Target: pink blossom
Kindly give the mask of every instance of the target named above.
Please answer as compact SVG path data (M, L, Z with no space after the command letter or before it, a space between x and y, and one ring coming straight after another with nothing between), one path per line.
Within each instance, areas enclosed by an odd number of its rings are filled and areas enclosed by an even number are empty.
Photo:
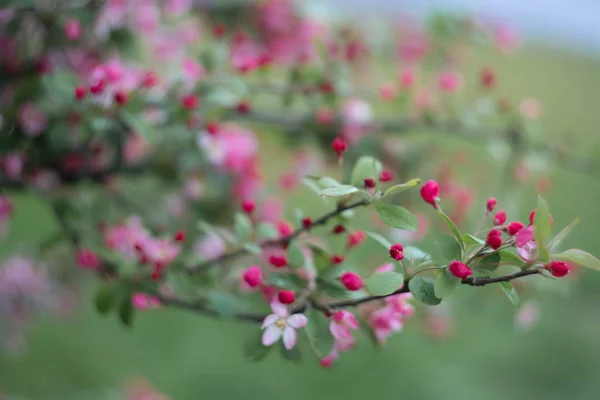
M18 117L19 123L25 134L29 136L38 136L46 129L47 125L47 120L46 116L35 104L31 103L27 103L22 105L18 112Z
M186 57L183 61L182 65L184 82L188 85L195 85L199 80L205 76L205 70L199 62L192 58Z
M69 40L77 40L81 37L82 31L81 25L79 21L80 20L73 19L66 22L64 29L65 35Z
M519 108L521 115L526 118L533 120L538 119L541 113L541 106L538 100L530 98L526 98L521 101Z
M213 259L218 257L224 253L226 249L226 243L221 237L214 233L210 233L205 236L197 241L194 245L194 252L203 259Z
M416 29L414 29L406 34L406 35L400 42L398 46L398 56L402 62L415 63L421 60L427 53L429 51L430 45L427 38L424 33Z
M281 338L286 349L290 350L295 346L297 337L295 330L304 327L308 322L307 318L302 314L296 314L290 315L287 307L274 301L271 305L273 313L267 316L263 321L262 328L265 330L262 337L262 344L266 346L271 346Z
M4 173L6 177L12 180L16 180L20 178L23 170L24 164L24 158L21 154L15 153L9 153L4 157L3 161L3 165Z
M397 92L396 87L395 87L393 82L386 82L380 87L379 92L379 97L384 101L389 102L393 101L396 97L397 96Z
M455 72L442 72L439 77L439 86L442 91L449 93L455 92L460 89L462 82L462 78L460 74Z
M181 246L175 243L170 239L164 239L150 238L142 243L142 251L148 258L148 259L154 263L158 263L162 265L167 265L173 262L179 254L181 250Z
M518 47L519 43L519 39L518 35L515 30L511 27L507 25L498 25L494 30L493 36L494 43L498 48L501 51L505 53L511 53Z
M406 68L400 72L399 81L401 85L405 88L409 88L413 86L415 82L416 78L416 74L412 68Z
M156 32L159 26L160 22L160 11L156 5L149 2L145 2L138 6L134 14L135 18L136 28L142 33L147 35L152 34Z
M527 262L533 261L535 253L537 247L536 242L534 238L533 226L529 226L520 230L515 237L515 245L517 253L521 258Z
M239 126L234 124L222 124L218 135L212 135L201 133L198 137L198 144L207 154L212 163L234 173L239 173L246 172L248 168L248 164L252 162L258 151L258 143L254 133Z
M155 389L147 382L143 380L139 379L128 383L125 389L125 400L169 400L169 397L159 392Z
M414 307L407 302L412 299L412 295L409 293L387 297L385 300L386 305L370 313L368 321L379 343L384 343L390 335L401 330L403 327L405 319L411 317L414 312Z
M128 135L125 141L123 150L123 154L126 164L136 164L143 160L150 151L151 147L149 142L147 141L145 137L139 134Z
M284 203L282 199L277 197L271 197L262 201L260 209L260 218L262 221L275 223L279 221L283 218L284 208Z
M166 12L173 15L180 15L186 13L190 9L192 4L192 0L167 0L165 7Z
M131 299L133 306L139 310L144 310L159 307L160 303L159 299L154 296L151 296L144 293L133 293Z
M347 344L355 342L352 335L351 329L357 330L359 329L359 325L354 315L349 312L344 310L340 310L335 312L332 316L329 327L331 333L335 339Z
M118 251L131 259L136 259L138 255L136 248L136 244L139 247L143 247L147 241L151 239L149 232L143 228L140 217L131 217L126 224L118 225L107 229L105 233L105 243L108 248Z
M394 271L394 265L391 263L386 263L377 268L375 272L389 272Z

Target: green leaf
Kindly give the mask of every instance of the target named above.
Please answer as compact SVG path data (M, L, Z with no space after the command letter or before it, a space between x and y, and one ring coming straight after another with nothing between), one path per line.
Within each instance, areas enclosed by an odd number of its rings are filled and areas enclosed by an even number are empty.
M389 249L392 245L385 237L377 233L368 231L365 231L366 235L370 237L381 244L385 248Z
M571 262L589 268L600 271L600 260L594 256L582 250L576 249L571 249L564 252L552 255L552 259L555 260Z
M398 184L390 187L384 192L381 198L381 199L398 194L402 192L419 184L420 184L421 180L419 179L412 179L402 184Z
M294 290L295 291L301 290L305 287L305 282L301 278L294 274L287 274L272 272L267 275L267 281L272 285L282 289Z
M549 253L555 251L569 234L572 230L578 223L579 222L579 218L577 218L559 232L550 242L548 246Z
M550 221L550 213L548 203L539 195L534 220L534 234L537 246L538 257L544 262L549 262L549 253L545 245L545 241L549 235L551 230Z
M311 347L319 359L326 357L333 348L334 343L334 339L329 330L329 321L322 311L311 308L309 308L306 313L309 322L304 329L307 335Z
M320 192L321 197L322 196L327 196L336 197L345 196L352 193L358 192L358 189L356 187L348 185L341 185L324 189Z
M289 244L287 250L287 260L290 267L295 269L303 267L305 264L305 256L302 248L299 242L293 239Z
M130 296L127 296L122 302L119 308L119 318L122 323L127 327L131 327L133 322L133 318L135 310L132 303Z
M260 222L256 227L256 235L259 240L262 240L276 238L280 235L277 229L273 224L265 222Z
M252 222L246 214L239 212L237 212L234 217L234 229L236 237L240 240L244 241L249 240L252 229Z
M413 231L418 231L418 222L417 217L404 208L399 206L383 204L378 204L376 207L376 211L381 221L387 225L397 229Z
M508 251L509 250L501 250L499 251L501 262L504 264L509 264L514 265L520 267L524 265L525 265L525 261L520 257L518 255Z
M450 230L458 241L460 243L461 247L464 247L464 245L462 237L460 232L452 220L440 209L437 210L439 214L445 222Z
M221 317L226 318L231 318L236 315L240 308L240 302L236 297L229 293L213 292L208 293L208 299L212 307Z
M341 185L342 184L335 179L327 176L322 176L324 177L318 177L316 181L320 189L322 189L333 188Z
M396 291L402 286L404 282L404 278L402 274L394 271L390 271L388 272L376 272L367 280L366 284L368 292L373 295L378 296L383 296L388 295Z
M451 261L456 260L462 260L462 250L460 244L452 237L445 235L438 238L435 242L436 247L439 252L439 256L434 259L441 262L439 264L444 264Z
M492 253L488 253L480 262L477 267L477 270L484 270L490 273L497 269L501 260L501 256L497 251Z
M500 286L502 290L508 298L516 307L520 307L520 299L518 293L510 282L500 282Z
M434 293L436 298L441 299L447 297L454 292L455 289L460 285L461 281L460 279L452 275L447 268L438 273L434 283Z
M115 287L114 285L108 283L100 286L97 291L95 297L95 306L98 312L103 315L107 314L115 305L117 301Z
M262 337L263 331L259 331L254 333L244 342L243 351L245 360L251 362L257 362L263 359L269 352L273 346L264 346L262 343Z
M351 176L351 185L359 187L363 187L365 178L371 178L377 180L380 173L383 169L381 162L375 158L370 156L361 156L357 161L353 169Z
M120 112L120 116L128 127L138 134L142 135L146 139L151 142L155 139L153 132L153 128L145 121L138 115L131 113L126 110L122 109Z
M57 98L61 101L69 102L73 102L73 91L78 82L78 78L73 74L64 70L58 70L50 74L46 74L42 76L42 83L46 91L51 94L52 98Z
M298 363L302 361L302 354L298 345L289 350L284 347L283 341L280 341L280 353L283 359L296 363Z
M462 234L461 238L463 242L466 246L479 245L484 245L485 241L470 234Z
M442 300L435 296L434 283L433 279L425 277L420 276L416 276L409 280L409 289L415 298L427 305L435 305L439 304Z
M253 243L246 243L242 246L250 253L256 255L260 255L262 251L262 249L259 244Z
M313 261L318 272L320 272L324 270L331 265L330 254L323 248L313 244L309 244L309 247L311 250L313 258Z
M419 248L414 246L405 246L404 249L403 253L406 259L408 259L418 261L427 261L431 260L431 256L430 255Z

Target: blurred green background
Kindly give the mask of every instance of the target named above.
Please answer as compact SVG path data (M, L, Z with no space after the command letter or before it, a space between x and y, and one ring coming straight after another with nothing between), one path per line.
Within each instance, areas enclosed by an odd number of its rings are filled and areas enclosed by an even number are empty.
M600 277L584 270L581 276L570 278L568 294L555 290L522 293L523 299L536 298L543 309L540 321L530 332L518 332L513 325L515 310L497 288L487 288L485 293L473 288L464 289L453 301L451 335L443 340L434 340L426 332L423 307L406 325L405 331L392 337L387 345L376 352L366 339L359 340L357 350L343 354L334 368L325 371L307 354L301 364L283 362L275 351L262 363L250 364L243 361L241 340L259 327L240 323L212 320L178 311L165 309L137 314L133 330L122 328L113 317L108 321L92 309L93 281L81 300L80 311L72 319L39 321L29 330L27 352L15 357L0 352L0 389L21 398L50 399L104 399L103 392L106 388L118 388L129 378L139 376L173 399L296 399L319 398L352 400L363 398L460 399L597 399L600 392ZM586 154L599 143L600 60L535 47L527 48L508 58L481 49L471 61L465 73L473 77L483 65L493 65L499 73L499 92L514 101L528 96L537 97L543 105L542 124L544 134L562 135L575 152ZM566 243L598 255L600 179L561 169L551 169L552 190L546 196L553 210L555 232L579 215L581 223ZM57 229L48 211L30 198L19 196L11 235L0 244L0 250L3 255L22 249L22 242L36 243ZM501 175L500 166L490 161L479 168L488 178L478 189L479 205L490 195L497 194L501 202L504 198L495 179ZM262 132L262 150L276 155L274 162L284 165L289 157L281 148L278 135ZM524 202L516 217L524 221L535 202L535 187L519 187L520 195ZM323 207L314 196L304 190L289 203L315 210ZM457 139L443 139L449 148L460 149L468 145ZM384 263L385 255L379 255L374 266ZM469 149L482 150L470 144Z

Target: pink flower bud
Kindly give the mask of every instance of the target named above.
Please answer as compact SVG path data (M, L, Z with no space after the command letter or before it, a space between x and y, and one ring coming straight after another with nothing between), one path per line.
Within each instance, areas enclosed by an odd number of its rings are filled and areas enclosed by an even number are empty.
M364 187L368 189L374 188L376 185L375 180L371 178L368 178L364 179Z
M226 27L224 24L220 23L214 26L212 30L212 33L215 38L220 38L224 36L226 32Z
M236 107L236 111L240 114L249 114L251 110L250 104L246 101L242 101L238 103Z
M263 279L262 272L261 268L257 265L253 265L244 271L243 276L244 281L252 288L259 286Z
M155 86L158 82L158 78L155 72L153 71L149 71L147 72L146 72L143 78L142 85L147 88L151 88Z
M304 228L309 229L312 227L313 222L311 218L310 217L306 217L302 219L302 224Z
M493 87L495 83L496 79L496 76L494 72L491 68L487 67L483 69L482 70L480 74L480 82L483 87L488 89Z
M452 93L457 91L460 87L462 82L461 81L461 77L459 74L452 72L445 72L439 75L439 85L441 90L448 93Z
M514 221L510 223L507 228L507 232L512 236L516 235L520 230L524 228L524 224L519 221Z
M78 40L81 36L82 32L82 28L80 23L77 19L73 19L66 22L64 29L64 32L66 37L70 40Z
M348 246L350 247L354 247L358 245L363 242L366 238L366 234L362 231L361 232L360 230L353 233L348 236Z
M82 100L85 96L87 94L87 90L85 87L81 86L77 86L74 91L74 95L77 100Z
M269 257L269 263L275 267L275 268L279 268L283 267L287 265L287 260L285 256L274 256L276 255Z
M345 233L346 229L343 225L339 224L333 227L332 233L337 234Z
M334 111L331 108L327 107L322 107L316 110L315 117L318 123L326 126L330 124L334 121L335 115Z
M493 249L496 250L501 246L502 242L502 233L499 229L495 229L491 231L490 231L488 235L485 243Z
M459 261L455 260L450 263L449 267L449 271L450 271L452 275L463 280L474 274L473 273L472 270L466 265Z
M415 74L413 70L409 68L407 68L401 72L399 79L400 83L403 87L408 88L413 86L415 81Z
M179 242L184 242L186 239L186 232L184 231L179 231L175 233L174 237L174 241Z
M438 183L434 180L428 180L422 187L420 191L421 196L425 202L429 203L435 208L437 208L436 200L438 200L439 192L439 187Z
M497 225L501 225L505 223L507 219L507 216L505 211L499 211L495 214L494 219L494 224Z
M295 294L293 291L289 290L280 290L278 293L278 298L280 303L285 304L290 304L294 303L295 299Z
M546 269L550 270L551 274L556 277L563 277L568 274L568 273L570 269L568 264L564 262L560 261L553 261L546 265Z
M392 82L388 82L386 83L380 87L379 92L379 97L384 101L389 102L393 101L396 97L397 95L396 88L395 88L393 83Z
M339 137L336 137L333 141L331 145L333 150L337 154L338 158L342 156L343 153L347 150L347 146L346 143L343 138Z
M332 255L330 259L331 263L335 265L341 264L344 261L344 257L340 255Z
M353 272L346 272L340 276L340 280L345 287L349 290L351 291L355 291L360 290L363 286L363 282L359 275Z
M76 255L76 261L78 265L82 268L87 269L98 269L101 265L101 261L99 257L90 249L83 248L77 250Z
M105 81L102 79L95 84L91 86L90 87L90 92L95 95L101 94L104 90Z
M396 260L396 261L400 261L404 258L403 251L403 247L401 244L397 243L391 246L389 250L390 257Z
M289 223L285 222L279 222L277 225L278 230L280 234L280 236L288 236L293 233L293 228Z
M242 202L242 208L245 213L250 214L255 210L255 202L251 200L246 200Z
M334 90L334 86L333 86L332 82L328 81L322 81L319 86L319 90L324 94L333 94Z
M387 170L384 170L380 172L379 177L379 181L382 182L387 182L392 180L393 178L393 176L391 172Z
M199 99L194 95L192 94L184 96L181 100L181 103L182 107L188 110L193 110L197 108L199 104Z
M128 97L127 93L121 90L118 90L114 95L115 102L120 105L125 105L128 101Z
M497 201L495 198L491 197L487 200L486 208L487 207L488 212L492 212L495 208L497 205Z
M218 123L213 121L208 121L206 124L206 130L209 134L213 136L217 134L218 133L220 128Z

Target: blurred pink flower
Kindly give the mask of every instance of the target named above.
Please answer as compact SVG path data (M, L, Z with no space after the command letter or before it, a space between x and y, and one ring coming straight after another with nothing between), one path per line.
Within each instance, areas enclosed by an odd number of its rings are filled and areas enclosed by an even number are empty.
M4 172L7 178L12 180L16 180L20 178L23 170L24 164L24 158L21 154L17 153L8 153L4 158L2 164Z
M459 90L462 84L462 77L459 73L453 72L444 72L439 75L439 79L438 83L441 90L448 93L453 93Z
M507 25L499 25L494 29L493 36L494 43L498 49L504 53L512 53L519 45L519 37L516 31L511 27Z
M150 151L151 147L149 142L147 141L145 137L140 134L133 134L126 137L124 145L123 152L123 156L127 164L136 164L143 160Z
M222 238L216 234L208 234L197 241L194 245L194 252L204 260L208 260L213 259L218 257L224 253L226 249L226 244L223 238Z
M26 103L22 105L18 112L18 117L19 123L25 134L29 136L37 136L41 134L46 128L48 123L46 116L35 104L31 103Z
M186 57L183 61L182 65L184 82L188 85L195 85L200 79L204 77L205 73L204 69L199 62L190 57Z
M541 113L541 106L538 100L531 98L526 98L521 101L519 108L521 115L526 118L533 120L538 119Z
M414 309L412 305L408 303L412 298L411 293L406 293L388 297L385 300L385 306L371 312L369 316L368 321L379 343L384 343L390 335L402 329L406 318L410 318L414 313Z
M139 310L143 310L160 307L160 303L159 299L153 296L148 295L144 293L133 293L131 299L133 306Z
M185 13L190 10L192 4L192 0L167 0L165 5L165 9L167 13L174 15L180 15Z
M520 308L515 315L514 325L517 330L523 331L527 331L532 329L535 324L539 321L541 312L540 306L534 301L529 301L524 304Z

